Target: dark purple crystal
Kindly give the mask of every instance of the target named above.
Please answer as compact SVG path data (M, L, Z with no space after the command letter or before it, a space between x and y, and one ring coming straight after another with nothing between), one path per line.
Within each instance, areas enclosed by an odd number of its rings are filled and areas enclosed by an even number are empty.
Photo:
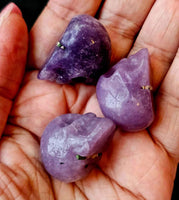
M107 32L102 24L98 20L91 16L87 15L78 15L71 20L69 24L61 38L54 49L53 52L44 65L38 75L38 78L44 80L48 80L56 82L60 84L78 82L82 82L90 84L96 83L97 80L101 74L107 71L110 62L111 50L111 46L110 39Z

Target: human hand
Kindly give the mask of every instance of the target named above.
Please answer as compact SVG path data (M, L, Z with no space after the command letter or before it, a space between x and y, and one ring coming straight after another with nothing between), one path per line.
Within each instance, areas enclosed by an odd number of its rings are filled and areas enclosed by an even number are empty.
M99 14L99 20L107 27L112 41L112 64L119 59L144 47L148 48L150 53L153 83L155 91L156 114L155 121L149 129L138 133L124 133L118 130L108 150L104 154L97 168L93 170L91 174L83 180L70 184L66 184L54 179L46 174L40 161L39 148L39 139L45 127L54 117L68 112L77 113L93 112L100 116L101 112L97 102L94 86L87 86L83 84L69 85L59 85L45 81L41 81L36 78L38 70L48 55L51 48L58 40L59 35L64 29L71 17L77 14L84 13L95 15L99 7L101 1L60 1L51 0L32 29L30 35L30 42L29 63L34 69L26 72L22 85L16 97L6 126L2 135L0 147L1 157L0 171L1 175L0 183L1 195L5 199L14 199L18 197L24 199L70 199L111 199L152 199L170 199L173 187L173 182L179 157L179 139L178 132L179 116L178 69L179 63L177 51L179 43L179 26L178 22L179 16L177 12L179 4L176 0L158 0L153 6L154 0L150 0L145 2L132 0L128 1L106 0ZM11 78L15 74L8 74L8 79L19 81L22 77L22 73L25 63L27 43L27 35L23 20L19 17L12 20L16 31L7 29L7 24L0 33L1 40L7 32L11 35L5 40L10 42L11 46L16 46L18 42L25 45L19 45L22 51L11 51L5 46L1 46L3 54L12 56L3 56L0 62L0 76L18 66L19 71ZM4 89L0 94L7 99L13 99L17 91L18 83L11 97L4 96L10 83L5 81L0 85ZM8 105L5 101L1 101L1 109ZM1 117L7 115L7 110L2 109ZM138 36L134 44L135 36L139 31ZM20 35L20 31L24 33Z

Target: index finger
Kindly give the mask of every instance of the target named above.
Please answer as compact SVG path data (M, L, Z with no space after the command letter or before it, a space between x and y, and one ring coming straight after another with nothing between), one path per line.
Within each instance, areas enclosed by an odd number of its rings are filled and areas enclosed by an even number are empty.
M84 1L76 0L50 0L32 28L30 32L30 43L29 58L29 62L28 62L30 66L34 66L38 68L43 64L46 59L52 48L58 40L60 36L69 22L71 18L78 14L84 14L95 15L101 2L101 0L82 0Z
M21 11L19 9L15 4L12 3L5 7L1 14L0 19L0 39L1 43L0 48L0 137L2 133L6 124L7 119L12 105L12 101L14 98L18 90L22 80L25 67L27 51L28 37L27 28L23 19L21 15Z

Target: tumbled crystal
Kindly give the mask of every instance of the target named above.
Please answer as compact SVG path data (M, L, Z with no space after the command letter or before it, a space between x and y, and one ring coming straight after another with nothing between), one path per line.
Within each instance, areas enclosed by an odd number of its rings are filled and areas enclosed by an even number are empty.
M97 117L94 113L87 113L83 115L79 114L72 114L68 113L57 117L49 123L45 129L41 139L40 145L42 161L46 170L47 170L49 174L61 181L68 182L73 182L83 178L96 166L97 162L101 159L103 150L105 151L113 136L116 126L114 122L110 119Z
M149 54L147 49L142 49L135 54L130 56L129 58L125 58L120 61L116 64L105 74L100 77L97 86L97 97L102 111L105 116L113 120L122 130L127 131L139 131L144 129L148 127L152 122L154 118L153 102L151 81L150 72Z
M101 74L107 71L109 66L111 53L111 42L108 34L106 30L102 24L98 20L91 16L87 15L79 15L77 16L73 17L62 36L57 43L52 53L42 67L37 77L42 80L47 80L62 84L70 83L81 82L89 84L96 84L98 79Z

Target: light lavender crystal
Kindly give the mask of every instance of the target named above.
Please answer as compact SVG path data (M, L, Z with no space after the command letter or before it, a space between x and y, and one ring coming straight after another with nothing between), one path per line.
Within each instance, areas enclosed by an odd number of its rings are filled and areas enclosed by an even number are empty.
M114 121L119 127L125 131L139 131L144 129L148 127L152 122L154 118L153 102L151 81L150 72L149 54L147 49L142 49L135 54L130 56L129 58L125 58L120 61L114 66L105 74L100 77L97 86L97 91L96 91L99 104L104 115Z
M65 114L58 117L53 120L47 125L41 138L40 146L41 152L42 161L45 167L49 174L61 181L68 182L73 182L83 178L94 168L96 164L101 158L103 150L105 151L114 134L116 126L111 119L103 118L96 117L96 115L92 113L88 113L83 115L79 114Z

